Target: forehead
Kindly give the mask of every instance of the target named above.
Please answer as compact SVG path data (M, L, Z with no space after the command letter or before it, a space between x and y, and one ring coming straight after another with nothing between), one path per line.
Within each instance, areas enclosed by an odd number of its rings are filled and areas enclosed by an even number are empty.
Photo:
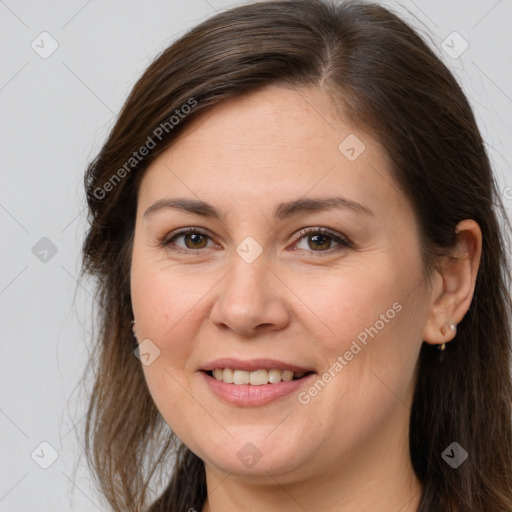
M263 89L227 101L218 105L189 124L174 144L179 152L206 146L210 156L216 155L225 159L230 155L248 153L253 158L259 157L260 162L267 160L270 165L283 159L303 161L303 157L315 153L318 157L320 151L324 158L333 160L338 157L338 144L354 130L335 116L335 106L327 96L315 88L296 89L280 86L268 86Z
M308 195L342 194L350 199L370 205L377 214L394 210L401 215L408 206L389 175L389 159L384 147L366 132L343 121L334 114L336 110L327 96L314 88L297 90L273 86L244 96L226 101L200 116L189 124L171 146L151 164L142 180L139 200L145 203L158 200L167 193L212 200L216 198L226 206L262 205Z

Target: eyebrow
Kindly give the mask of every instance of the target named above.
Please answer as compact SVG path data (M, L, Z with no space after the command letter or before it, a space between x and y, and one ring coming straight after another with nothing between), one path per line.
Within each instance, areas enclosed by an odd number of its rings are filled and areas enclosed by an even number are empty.
M322 198L301 198L287 202L281 203L275 207L273 214L277 220L283 220L301 213L313 211L333 209L341 209L371 217L375 216L374 212L367 207L359 203L343 197L326 197ZM225 221L226 216L223 212L212 205L200 200L179 198L175 199L169 199L165 198L157 201L146 209L142 217L145 218L158 211L170 209Z

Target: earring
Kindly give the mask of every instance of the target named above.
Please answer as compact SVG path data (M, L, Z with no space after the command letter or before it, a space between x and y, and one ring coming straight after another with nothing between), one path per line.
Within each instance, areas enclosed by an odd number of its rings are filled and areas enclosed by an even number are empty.
M131 321L132 327L133 336L136 338L136 333L135 320L133 320Z
M456 332L457 328L456 324L452 323L448 323L448 327L452 330ZM443 343L438 345L438 349L441 351L444 351L446 347L446 343Z

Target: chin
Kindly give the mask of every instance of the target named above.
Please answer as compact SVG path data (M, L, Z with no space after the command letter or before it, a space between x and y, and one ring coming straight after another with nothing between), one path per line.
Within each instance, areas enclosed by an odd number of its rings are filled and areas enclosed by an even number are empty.
M271 439L269 435L270 429L266 426L261 428L243 429L243 435L239 435L231 429L233 437L211 440L197 443L197 448L191 450L207 464L213 466L223 472L244 477L260 477L264 482L268 480L269 474L273 476L282 475L299 471L303 468L306 462L307 455L304 449L304 444L289 438L286 443L281 439Z

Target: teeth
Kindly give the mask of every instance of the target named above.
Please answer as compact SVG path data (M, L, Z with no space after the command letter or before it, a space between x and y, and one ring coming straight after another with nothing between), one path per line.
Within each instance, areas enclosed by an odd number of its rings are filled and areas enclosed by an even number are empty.
M268 374L267 370L256 370L258 371L250 372L249 377L249 383L252 385L263 385L268 383Z
M276 369L273 369L268 371L268 382L273 383L277 383L281 381L281 376L282 372L281 371Z
M222 370L223 369L220 370L221 374L220 378L216 377L218 380L222 380L226 383L234 383L234 371L231 369L226 369Z
M237 385L248 384L249 384L250 380L250 374L248 371L236 370L235 369L233 376L233 383Z
M288 370L286 370L282 372L282 380L286 382L292 381L293 379L293 372Z
M251 372L242 370L235 370L227 368L223 369L216 369L213 371L213 375L216 380L237 385L247 384L256 385L264 385L270 383L274 384L282 381L287 382L303 377L306 372L299 372L295 374L289 370L282 371L277 369L262 369Z

